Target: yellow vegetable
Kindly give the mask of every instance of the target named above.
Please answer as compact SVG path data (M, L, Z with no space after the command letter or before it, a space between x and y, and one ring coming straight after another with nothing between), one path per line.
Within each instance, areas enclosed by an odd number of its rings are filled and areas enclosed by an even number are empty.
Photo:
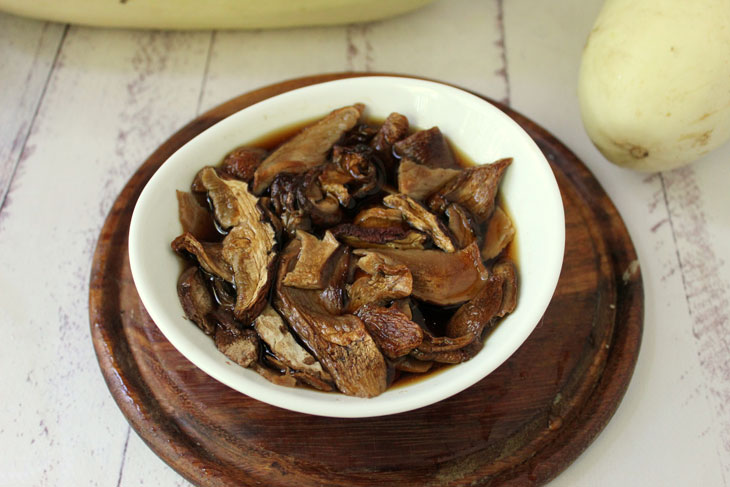
M434 0L0 0L0 9L14 14L52 21L109 27L186 29L270 28L315 25L328 25L375 20L403 13L429 3Z
M604 156L614 163L634 169L651 172L669 169L692 162L730 139L730 0L606 0L584 49L579 79L579 97L583 122L589 136Z

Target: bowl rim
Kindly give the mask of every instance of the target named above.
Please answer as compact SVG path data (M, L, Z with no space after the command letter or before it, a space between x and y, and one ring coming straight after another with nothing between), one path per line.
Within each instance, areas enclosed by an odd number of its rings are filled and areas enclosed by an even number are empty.
M445 399L473 385L491 373L514 353L536 327L545 311L556 288L562 265L565 240L564 210L558 187L547 160L530 136L510 117L489 101L462 89L439 82L399 76L368 76L327 81L292 90L258 102L234 113L195 136L167 159L153 175L143 189L135 206L130 224L129 241L129 256L132 275L141 300L156 325L171 344L184 356L208 375L239 392L266 403L296 412L323 416L349 418L370 417L394 414L420 408ZM351 85L355 87L364 83L387 85L397 84L415 89L426 88L465 99L483 109L491 111L504 123L517 130L533 155L542 162L537 166L543 171L542 178L547 181L548 188L543 188L550 196L548 203L554 210L558 231L552 244L560 249L547 264L550 279L544 283L537 305L533 310L531 324L520 329L521 333L514 333L509 342L509 352L495 365L477 376L464 374L453 377L434 392L406 395L408 388L393 387L383 394L391 394L385 400L353 398L338 393L334 394L309 391L303 395L298 393L303 390L273 385L256 374L241 388L239 373L233 374L220 368L217 360L210 360L178 335L175 325L170 326L166 310L160 310L154 301L154 292L145 278L140 257L145 252L140 236L142 221L141 212L150 205L154 195L152 191L178 161L183 159L190 147L243 117L241 113L258 110L276 100L305 96L314 91ZM321 397L311 396L310 392L331 397L324 404ZM444 373L439 372L428 376L427 381ZM186 321L187 325L197 329L192 323ZM292 118L290 123L296 123L298 119ZM331 396L340 396L333 401Z

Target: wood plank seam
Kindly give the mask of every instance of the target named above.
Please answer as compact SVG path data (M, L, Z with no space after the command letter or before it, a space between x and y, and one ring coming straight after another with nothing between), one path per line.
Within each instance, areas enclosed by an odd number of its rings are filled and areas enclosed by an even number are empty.
M699 364L707 381L705 389L720 427L719 435L721 443L718 447L718 456L724 459L730 452L730 423L727 419L727 407L730 391L725 379L730 373L730 344L726 335L730 328L730 308L726 288L718 271L721 261L710 244L711 239L707 231L706 218L693 168L685 167L659 175L671 233L676 253L687 309L692 322L692 333L697 345L696 352ZM722 472L724 485L728 485L726 476L730 468L726 465ZM673 199L671 190L674 185L680 185ZM687 214L676 214L677 207Z
M116 487L120 487L122 481L124 468L126 462L127 452L131 431L131 427L128 423L127 428L126 436L123 448L122 455Z
M210 36L208 48L206 56L205 65L199 94L195 114L196 116L200 114L203 99L205 95L210 67L212 55L214 47L215 42L217 37L217 31L213 30Z
M3 210L9 193L19 166L23 160L26 149L26 145L38 115L41 106L45 97L46 93L51 77L55 71L60 54L70 25L66 24L54 56L53 61L47 75L41 92L37 99L36 104L33 110L33 114L29 122L26 132L23 136L21 147L16 159L12 164L7 182L4 188L0 188L0 214Z
M495 44L500 48L502 65L501 69L497 70L496 73L499 77L503 78L505 83L505 95L501 102L508 106L511 106L511 96L509 74L506 49L506 38L504 18L504 0L496 0L497 10L497 25L499 33L499 39Z

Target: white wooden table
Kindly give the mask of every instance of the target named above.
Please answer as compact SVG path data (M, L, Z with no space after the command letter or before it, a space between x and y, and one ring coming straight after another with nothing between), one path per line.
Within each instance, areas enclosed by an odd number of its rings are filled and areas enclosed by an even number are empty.
M118 192L141 163L163 141L198 114L240 93L274 82L310 74L348 70L408 73L450 82L503 101L551 131L582 158L611 196L626 222L639 255L646 293L644 340L633 380L617 413L596 442L550 486L730 486L730 189L730 144L685 169L648 176L620 169L604 161L582 130L576 93L580 52L602 0L442 0L411 14L366 25L262 31L161 32L99 29L41 22L0 14L0 331L0 486L175 486L188 484L153 454L130 428L105 387L90 340L87 299L91 257L99 230Z

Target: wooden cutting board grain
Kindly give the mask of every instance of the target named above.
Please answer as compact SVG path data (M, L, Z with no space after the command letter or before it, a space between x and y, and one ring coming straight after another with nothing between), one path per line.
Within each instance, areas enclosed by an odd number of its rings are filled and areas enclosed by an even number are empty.
M635 250L625 227L612 202L581 161L549 133L521 115L493 101L533 137L550 162L562 192L566 215L566 250L562 273L552 302L532 335L506 363L474 386L446 400L415 411L384 417L360 419L333 419L294 413L253 400L210 378L180 355L159 331L142 306L132 280L127 257L128 227L134 205L145 183L167 158L195 135L234 112L269 97L310 84L363 74L343 73L300 78L273 85L240 96L196 118L165 142L140 168L118 196L99 237L92 268L90 288L90 318L92 338L103 375L119 407L140 436L169 465L194 484L209 486L386 486L542 485L557 475L583 451L611 419L628 385L639 351L643 319L643 285Z

